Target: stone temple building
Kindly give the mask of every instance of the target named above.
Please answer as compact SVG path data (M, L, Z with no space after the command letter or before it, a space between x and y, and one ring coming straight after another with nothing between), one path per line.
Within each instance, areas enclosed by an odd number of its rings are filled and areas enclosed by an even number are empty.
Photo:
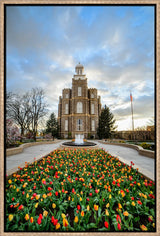
M79 63L75 69L75 74L72 80L72 88L67 88L63 89L62 94L59 98L58 113L58 121L60 129L60 138L70 138L74 139L76 135L80 135L78 134L84 135L84 138L97 138L97 131L99 116L101 112L101 105L100 96L97 95L97 88L88 88L86 75L84 73L84 66Z

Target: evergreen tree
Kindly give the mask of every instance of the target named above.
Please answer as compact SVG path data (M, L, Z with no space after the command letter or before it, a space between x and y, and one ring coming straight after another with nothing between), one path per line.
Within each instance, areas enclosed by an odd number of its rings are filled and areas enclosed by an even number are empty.
M46 133L51 133L54 140L54 137L58 137L58 131L59 127L58 129L58 123L54 113L53 112L50 116L50 117L46 124Z
M108 107L105 105L101 112L101 114L99 118L99 122L98 126L97 133L100 139L104 138L105 139L110 138L113 132L116 128L114 125L115 121L114 116L110 111L109 107Z

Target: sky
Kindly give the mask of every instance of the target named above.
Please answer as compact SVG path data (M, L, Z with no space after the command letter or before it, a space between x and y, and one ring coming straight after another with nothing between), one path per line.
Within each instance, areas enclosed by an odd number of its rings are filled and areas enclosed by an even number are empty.
M40 87L44 89L48 106L48 115L53 112L58 116L58 102L64 88L71 88L73 75L75 74L75 67L79 62L83 64L85 73L88 79L88 88L98 88L98 94L101 98L102 107L106 104L110 109L116 120L117 130L132 130L132 123L130 93L131 91L133 98L134 126L136 128L148 125L149 120L154 118L154 30L154 6L148 6L66 6L18 6L7 6L6 15L6 88L7 92L11 91L15 93L24 93L36 87Z

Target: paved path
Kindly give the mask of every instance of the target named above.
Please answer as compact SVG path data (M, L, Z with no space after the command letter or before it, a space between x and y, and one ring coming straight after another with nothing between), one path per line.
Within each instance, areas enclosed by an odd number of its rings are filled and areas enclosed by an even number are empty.
M23 152L21 153L9 156L6 159L6 166L7 174L9 174L15 172L17 169L18 171L18 166L23 167L25 164L25 162L29 162L31 163L34 161L39 159L44 156L48 154L52 151L58 148L62 142L64 142L64 140L62 141L56 142L52 144L46 144L31 146L33 147L24 148Z
M102 148L109 152L110 154L118 157L119 159L129 165L131 160L135 164L134 168L139 168L139 172L140 172L151 179L154 180L154 164L155 160L141 155L139 155L138 151L135 150L130 148L119 146L107 144L98 143L98 141L96 141L100 148ZM64 142L64 140L62 140L52 144L45 144L24 148L23 152L15 155L10 156L6 158L6 164L7 174L14 173L17 169L18 171L18 166L24 167L25 162L32 162L39 159L44 156L48 154L52 151L56 149L60 146L60 144Z
M137 151L131 148L107 144L104 144L96 142L99 144L99 147L104 149L110 153L111 155L116 156L123 162L130 165L131 164L131 160L135 165L134 166L134 168L139 168L139 172L140 172L146 176L153 180L155 180L155 159L140 155Z

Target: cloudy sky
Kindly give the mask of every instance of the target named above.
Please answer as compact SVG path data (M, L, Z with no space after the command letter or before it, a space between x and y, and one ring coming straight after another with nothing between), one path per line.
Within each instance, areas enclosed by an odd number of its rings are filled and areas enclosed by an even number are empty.
M133 98L134 122L135 127L145 126L150 119L154 117L154 11L153 6L7 6L6 17L6 56L7 70L6 79L7 91L12 91L18 93L22 93L30 90L35 87L41 87L45 90L47 103L49 104L49 113L54 112L57 116L59 96L62 94L62 88L71 88L72 78L75 72L75 67L79 62L84 65L86 75L88 79L88 88L98 88L98 93L101 97L102 106L106 105L110 107L111 111L114 115L118 126L117 130L128 130L132 128L130 96L131 90Z

